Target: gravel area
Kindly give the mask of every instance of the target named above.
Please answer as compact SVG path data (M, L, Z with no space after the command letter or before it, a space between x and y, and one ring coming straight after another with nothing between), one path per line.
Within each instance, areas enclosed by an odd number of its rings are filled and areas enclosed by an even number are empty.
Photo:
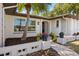
M59 56L59 55L54 49L50 48L48 49L39 51L31 53L32 54L28 54L25 56Z

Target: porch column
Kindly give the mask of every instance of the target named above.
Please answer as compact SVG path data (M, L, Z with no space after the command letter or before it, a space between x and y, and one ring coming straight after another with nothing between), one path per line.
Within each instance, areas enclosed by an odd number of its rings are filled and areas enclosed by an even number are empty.
M3 20L2 18L2 24L3 22L2 27L3 36L2 45L4 48L5 44L5 30L4 32L5 26L4 27L5 23L5 10L3 6L2 14L3 12L2 16Z

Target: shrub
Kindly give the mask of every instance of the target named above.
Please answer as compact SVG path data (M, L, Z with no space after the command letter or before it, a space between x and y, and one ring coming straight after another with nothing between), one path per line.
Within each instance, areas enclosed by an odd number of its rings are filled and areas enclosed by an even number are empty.
M42 36L41 32L40 34L39 32L37 35L37 41L41 40Z
M51 36L53 42L57 42L57 37L55 33L51 32L49 35Z

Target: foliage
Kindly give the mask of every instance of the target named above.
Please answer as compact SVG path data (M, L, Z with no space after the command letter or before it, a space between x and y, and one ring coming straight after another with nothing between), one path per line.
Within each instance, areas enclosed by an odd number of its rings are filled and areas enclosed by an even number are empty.
M49 35L51 36L53 42L57 42L57 37L55 33L51 32Z
M63 4L59 3L58 4L57 3L52 11L53 14L57 16L61 14L62 14L62 7L61 9L62 5Z
M79 3L57 3L52 11L52 12L55 16L65 14L69 14L78 15L79 13Z
M33 14L39 14L44 13L45 15L48 11L48 7L51 6L51 3L30 3L31 6L30 11L32 10L33 12ZM24 9L26 4L29 4L27 3L20 3L16 5L18 5L18 9L20 13L23 9Z
M41 32L40 34L39 32L37 35L37 41L41 40L42 36Z

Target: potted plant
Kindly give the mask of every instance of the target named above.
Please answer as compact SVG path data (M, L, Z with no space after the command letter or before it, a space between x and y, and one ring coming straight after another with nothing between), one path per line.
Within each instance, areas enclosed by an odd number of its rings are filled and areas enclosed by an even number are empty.
M64 32L60 32L59 34L60 38L64 38Z

